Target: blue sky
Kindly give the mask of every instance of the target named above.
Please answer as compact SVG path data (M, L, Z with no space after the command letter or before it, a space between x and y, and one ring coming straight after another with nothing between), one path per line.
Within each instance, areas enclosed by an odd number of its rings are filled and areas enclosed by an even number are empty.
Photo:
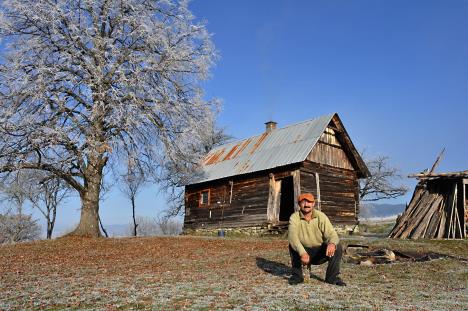
M351 1L347 0L299 1L245 1L195 0L189 6L198 19L205 20L220 56L210 80L204 83L207 98L221 98L224 104L218 123L230 134L239 139L258 134L264 130L264 122L273 119L280 127L334 112L339 114L356 147L371 156L386 155L390 157L390 163L400 169L404 175L420 171L431 166L441 149L445 147L446 153L437 171L468 170L468 1ZM116 189L101 206L103 222L110 224L130 222L130 206ZM164 201L154 187L146 189L138 199L138 214L152 216L164 208ZM78 221L79 203L73 200L58 214L60 225L70 225ZM409 201L415 182L411 179L404 180L412 190L407 195L390 203L403 203Z

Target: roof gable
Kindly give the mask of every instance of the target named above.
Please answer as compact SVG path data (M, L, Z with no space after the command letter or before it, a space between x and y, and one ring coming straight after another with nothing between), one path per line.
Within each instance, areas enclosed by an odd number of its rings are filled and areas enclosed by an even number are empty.
M270 169L277 167L303 162L310 153L322 134L331 122L335 124L337 119L340 128L342 125L336 113L281 128L242 140L226 144L213 149L202 161L201 169L199 173L192 184ZM352 150L354 147L348 136ZM347 134L343 127L341 132ZM357 155L361 161L359 154L356 152ZM348 143L345 138L345 143Z

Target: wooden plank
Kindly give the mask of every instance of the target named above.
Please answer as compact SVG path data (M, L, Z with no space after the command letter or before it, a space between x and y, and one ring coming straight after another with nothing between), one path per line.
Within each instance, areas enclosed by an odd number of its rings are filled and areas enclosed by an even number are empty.
M461 238L465 238L466 236L466 222L465 195L465 187L463 182L463 178L457 181L458 194L457 197L457 207L458 217L460 224L461 230L460 235L461 233Z
M464 230L462 230L461 223L460 219L459 214L458 204L456 204L458 200L457 201L458 192L458 188L456 184L455 186L455 190L454 199L455 203L454 210L456 222L456 231L455 238L463 238L464 232Z
M435 171L435 169L438 165L440 162L445 151L445 147L444 147L434 163L428 174L430 175L431 174Z
M275 201L274 203L275 197L275 178L273 173L269 174L269 192L268 196L267 213L267 217L268 221L273 221L275 220L274 213Z
M452 238L453 237L454 229L454 225L453 227L454 221L454 202L455 204L454 198L455 188L449 195L448 199L447 206L448 222L447 235L446 237L448 238Z
M424 211L424 206L433 200L433 196L429 192L424 190L424 191L420 198L413 204L408 208L401 220L401 225L395 233L394 237L401 238L406 238L413 228L412 225L413 219L417 219L418 215Z
M320 212L321 208L321 199L320 182L320 177L318 173L315 173L316 188L317 194L317 208Z
M297 211L299 210L299 207L297 203L297 199L298 197L301 193L301 177L300 170L294 170L292 173L293 178L294 196L294 210Z

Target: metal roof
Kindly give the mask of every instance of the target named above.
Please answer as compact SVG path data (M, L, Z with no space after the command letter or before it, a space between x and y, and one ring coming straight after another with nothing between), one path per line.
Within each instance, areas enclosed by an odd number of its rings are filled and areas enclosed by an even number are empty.
M269 132L265 132L260 135L249 138L239 141L226 144L213 149L202 161L201 171L192 183L193 184L224 178L237 175L255 172L301 162L305 160L332 119L335 114L330 114L282 128L274 129Z

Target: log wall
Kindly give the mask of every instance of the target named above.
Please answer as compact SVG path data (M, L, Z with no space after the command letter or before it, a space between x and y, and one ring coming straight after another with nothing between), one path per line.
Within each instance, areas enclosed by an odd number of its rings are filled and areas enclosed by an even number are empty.
M184 228L189 229L226 227L243 227L263 225L269 223L267 216L271 178L272 173L276 180L293 175L295 171L299 169L300 192L312 192L316 197L318 202L316 207L321 209L330 219L335 224L356 224L358 209L358 181L354 171L332 167L306 161L299 167L292 167L242 176L230 179L225 179L186 187L185 204L185 215ZM199 202L201 191L210 191L210 205L200 206ZM318 175L320 194L320 201L318 201L317 183L316 176ZM231 196L231 181L232 183L232 199Z
M335 131L330 128L326 128L326 129L306 159L312 162L328 165L333 167L342 168L349 170L353 170L354 169L346 153L343 149L342 145L336 135Z
M273 173L276 179L286 176L290 176L297 167L296 166L240 176L236 176L232 178L213 181L202 184L187 186L185 192L185 213L184 228L188 229L222 227L244 227L261 225L267 223L267 209L270 187L270 179L269 174ZM208 190L210 193L210 205L206 205L200 206L199 201L201 192ZM232 199L231 196L231 181L232 183Z
M313 193L317 200L316 207L322 210L330 219L334 223L356 223L359 210L359 186L357 177L355 171L328 166L306 161L300 169L301 192L309 192ZM317 176L318 174L318 187L317 189ZM320 188L320 195L317 193Z

